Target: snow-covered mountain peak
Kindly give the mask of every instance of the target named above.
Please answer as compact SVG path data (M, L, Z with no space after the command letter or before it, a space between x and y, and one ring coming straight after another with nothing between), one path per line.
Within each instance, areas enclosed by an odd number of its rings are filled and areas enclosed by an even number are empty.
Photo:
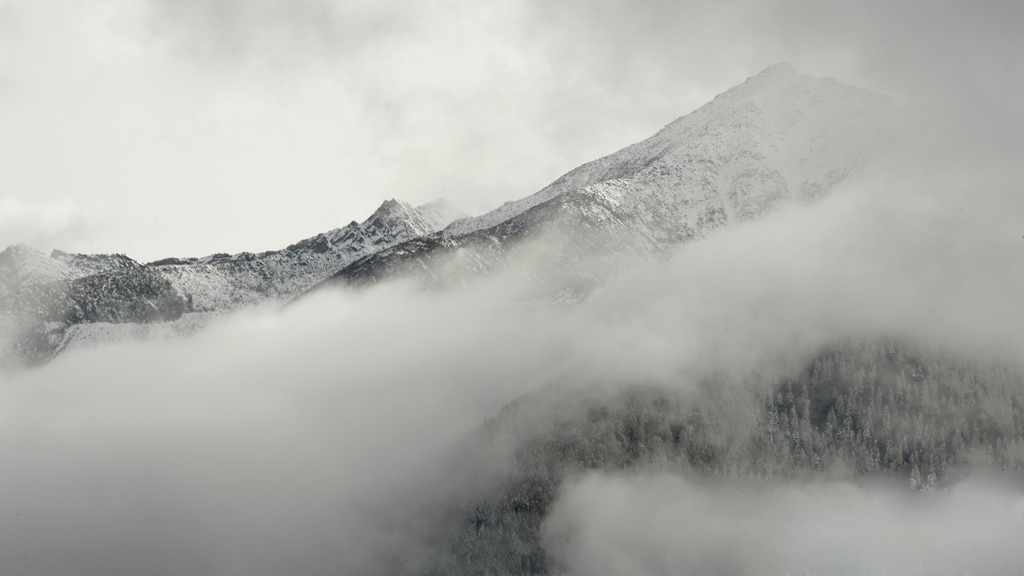
M672 196L685 204L684 197L720 195L727 220L751 218L783 200L807 200L821 196L865 161L865 156L905 106L897 100L845 84L832 78L817 78L799 74L790 64L776 64L728 90L695 111L672 122L650 138L576 168L533 195L508 203L484 215L455 221L444 230L448 236L459 236L494 226L558 196L606 181L658 184L645 187L646 192ZM651 198L642 201L649 204L658 200Z
M409 204L393 199L388 199L359 227L372 238L411 234L415 236L423 235L435 231L433 223L424 218L423 214Z
M414 208L410 204L393 199L389 199L382 203L380 207L362 224L358 225L361 230L371 236L395 234L420 236L438 231L457 219L466 217L466 214L456 208L442 198Z
M371 216L371 218L386 218L392 216L399 216L406 215L413 209L408 204L396 200L393 198L384 201Z

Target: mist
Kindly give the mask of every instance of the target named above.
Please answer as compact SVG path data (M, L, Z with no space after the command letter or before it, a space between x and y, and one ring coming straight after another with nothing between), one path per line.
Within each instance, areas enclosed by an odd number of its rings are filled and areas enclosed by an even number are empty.
M508 276L481 280L451 291L424 291L400 282L362 291L325 291L280 310L258 310L227 318L188 339L115 344L71 352L38 369L4 375L0 385L0 455L6 472L0 488L0 572L7 574L103 574L132 573L301 574L402 572L429 552L432 516L421 511L434 494L472 483L482 472L451 463L484 422L517 397L555 385L577 389L643 383L686 391L713 373L737 382L758 371L792 372L830 341L850 335L898 334L972 358L993 357L1017 366L1024 347L1024 243L1021 239L1019 173L995 169L970 155L936 155L933 147L892 156L815 204L788 208L684 246L667 261L648 263L610 281L577 305L524 301ZM680 475L639 471L629 474L594 473L567 483L545 527L545 545L568 573L786 573L794 571L921 574L942 570L1007 574L1020 570L1020 484L975 480L927 495L893 485L858 484L848 479L806 484L704 486Z
M472 339L499 334L467 321L479 308L463 300L426 304L415 297L389 291L353 301L324 300L286 315L268 313L233 319L189 341L118 346L69 355L42 369L3 383L3 459L7 471L3 489L3 573L230 573L246 574L358 572L361 553L377 526L360 512L360 505L384 501L392 488L528 383L515 380L531 375L515 367L513 356L470 346Z
M903 486L877 482L815 482L740 488L703 486L676 476L660 474L633 476L593 474L568 486L548 522L547 540L568 574L889 574L912 575L976 573L1018 575L1022 561L1024 530L1020 521L1024 508L1020 485L996 478L975 478L944 492L909 493Z
M124 252L139 261L274 249L366 216L388 197L418 204L443 196L468 213L478 214L542 188L569 169L640 140L766 66L785 60L806 74L831 76L966 120L970 146L985 145L1013 163L1021 154L1022 13L1018 2L808 2L800 0L705 2L557 1L504 0L485 4L456 0L414 5L391 2L363 4L338 0L150 0L128 4L109 0L7 0L0 8L0 41L4 54L0 144L4 169L0 192L0 246L20 242L75 252Z

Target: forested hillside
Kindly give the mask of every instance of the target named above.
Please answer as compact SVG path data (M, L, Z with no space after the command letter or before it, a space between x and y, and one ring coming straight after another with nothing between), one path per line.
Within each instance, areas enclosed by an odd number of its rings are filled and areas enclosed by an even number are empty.
M514 401L481 428L479 443L466 450L476 482L468 490L464 485L428 507L449 530L429 538L436 551L423 575L555 573L559 570L542 544L542 525L563 484L589 471L657 470L682 474L700 482L769 482L775 479L854 478L877 474L898 479L909 490L942 489L970 469L1024 470L1024 379L1019 372L998 362L968 362L954 355L895 338L845 340L824 350L798 374L782 378L756 376L739 383L709 378L702 382L598 388L584 394L572 387L550 387ZM494 454L508 459L495 465Z

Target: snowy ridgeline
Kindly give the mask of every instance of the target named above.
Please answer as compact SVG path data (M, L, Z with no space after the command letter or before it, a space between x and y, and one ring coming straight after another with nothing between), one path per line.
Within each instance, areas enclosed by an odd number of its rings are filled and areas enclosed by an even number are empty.
M834 79L802 76L787 64L777 64L725 92L692 113L679 118L648 139L574 169L534 195L508 203L482 216L457 220L444 229L452 237L492 227L560 195L608 182L625 188L615 202L632 214L650 214L660 207L692 226L700 217L694 214L693 204L722 213L729 219L751 219L785 200L812 200L827 192L845 176L863 166L882 135L894 125L906 107L900 101L842 83Z
M404 203L389 199L364 222L352 224L303 240L282 250L262 253L220 254L199 258L169 258L143 265L123 255L83 255L54 251L48 255L23 245L12 246L0 253L0 314L15 335L1 355L29 362L44 360L65 349L102 342L141 337L165 337L191 333L208 318L243 307L286 302L358 258L390 246L438 230L464 214L442 200L414 208ZM166 327L156 328L152 323L167 323Z
M902 102L826 78L807 78L785 64L773 66L724 93L692 113L673 122L648 139L575 169L539 192L478 217L456 220L440 233L395 246L354 263L336 274L333 283L372 283L398 276L414 276L426 285L459 285L482 272L515 266L544 286L548 295L586 291L635 260L671 252L679 244L706 236L711 231L733 223L756 219L786 204L811 202L827 194L848 177L860 171L883 151L883 145L902 123L908 109ZM532 261L514 256L527 243L535 256Z
M30 361L45 360L72 344L93 337L92 324L174 322L191 313L220 313L254 305L286 302L319 286L371 284L395 278L412 278L425 287L459 287L485 274L511 270L523 298L574 302L612 276L626 272L639 262L671 253L676 247L729 224L756 219L785 204L819 199L880 154L878 143L898 127L907 107L898 101L826 78L806 77L784 64L770 67L641 142L572 170L543 190L473 219L442 201L415 207L390 199L365 221L316 235L276 252L217 254L201 258L169 258L143 265L121 255L42 254L19 245L0 253L0 311L21 327L15 353Z

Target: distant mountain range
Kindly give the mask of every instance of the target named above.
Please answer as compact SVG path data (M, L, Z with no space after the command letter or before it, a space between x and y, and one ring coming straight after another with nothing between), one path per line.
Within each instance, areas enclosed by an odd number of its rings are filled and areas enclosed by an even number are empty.
M0 319L3 323L0 360L34 363L44 361L67 349L104 340L188 333L213 315L259 304L287 302L314 288L367 285L394 278L410 278L427 287L457 286L495 272L510 272L528 284L532 298L577 301L609 276L624 272L641 260L665 256L679 246L730 224L755 219L787 203L811 202L827 194L850 175L866 166L906 112L902 102L833 80L800 75L788 64L777 64L725 92L697 110L674 121L648 139L574 169L540 191L480 216L469 217L442 200L415 208L390 199L365 221L316 235L278 251L188 258L167 258L143 265L123 255L44 254L20 244L0 252Z

